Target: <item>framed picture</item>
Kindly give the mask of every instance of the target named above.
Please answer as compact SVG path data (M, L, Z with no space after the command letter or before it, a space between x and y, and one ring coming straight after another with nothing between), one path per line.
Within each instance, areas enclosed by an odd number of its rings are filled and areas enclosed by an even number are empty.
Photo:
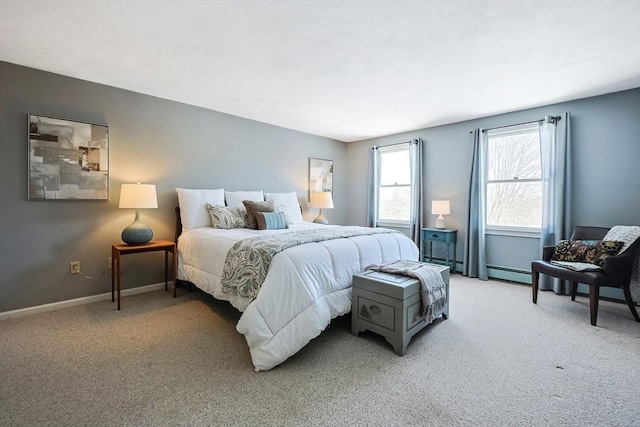
M311 193L318 192L333 192L333 183L332 179L333 173L333 160L310 158L309 167L309 201Z
M108 200L109 190L109 130L107 126L29 114L28 119L28 155L29 167L28 200Z

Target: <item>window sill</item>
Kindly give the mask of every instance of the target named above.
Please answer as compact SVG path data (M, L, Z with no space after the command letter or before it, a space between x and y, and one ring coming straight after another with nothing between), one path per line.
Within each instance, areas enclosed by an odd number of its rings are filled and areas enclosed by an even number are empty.
M485 231L485 235L495 235L513 237L519 237L540 239L540 230L536 229L518 228L491 228L487 227Z
M376 224L377 227L391 228L402 229L410 229L410 224L405 222L380 221L379 220Z

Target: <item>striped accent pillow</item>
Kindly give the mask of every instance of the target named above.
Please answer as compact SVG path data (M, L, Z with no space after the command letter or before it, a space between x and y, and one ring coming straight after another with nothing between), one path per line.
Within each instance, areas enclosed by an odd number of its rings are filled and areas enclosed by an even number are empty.
M257 224L259 230L265 230L283 229L288 228L286 214L283 212L256 212L255 216Z

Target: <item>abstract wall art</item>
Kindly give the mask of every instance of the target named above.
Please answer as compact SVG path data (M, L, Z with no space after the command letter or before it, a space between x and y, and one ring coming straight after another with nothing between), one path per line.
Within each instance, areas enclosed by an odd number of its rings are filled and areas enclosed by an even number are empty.
M29 114L28 134L29 164L28 200L94 200L107 201L109 196L109 130L107 126Z
M333 161L324 159L310 158L309 165L309 201L311 193L320 192L333 192Z

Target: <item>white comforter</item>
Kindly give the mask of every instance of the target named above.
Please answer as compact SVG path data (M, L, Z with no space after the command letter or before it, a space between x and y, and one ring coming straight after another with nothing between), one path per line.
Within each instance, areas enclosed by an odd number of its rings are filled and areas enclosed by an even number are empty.
M284 361L302 348L325 329L333 318L348 313L351 308L351 291L352 275L372 264L401 259L408 260L417 260L419 251L414 242L402 233L387 233L310 243L289 248L274 256L267 276L255 300L222 293L220 282L227 250L238 240L266 233L279 233L315 227L327 227L322 225L306 223L292 225L290 229L263 231L246 229L218 230L211 228L200 228L187 231L180 236L178 246L178 279L189 281L218 299L227 300L243 313L237 325L237 330L245 335L256 371L270 369Z

